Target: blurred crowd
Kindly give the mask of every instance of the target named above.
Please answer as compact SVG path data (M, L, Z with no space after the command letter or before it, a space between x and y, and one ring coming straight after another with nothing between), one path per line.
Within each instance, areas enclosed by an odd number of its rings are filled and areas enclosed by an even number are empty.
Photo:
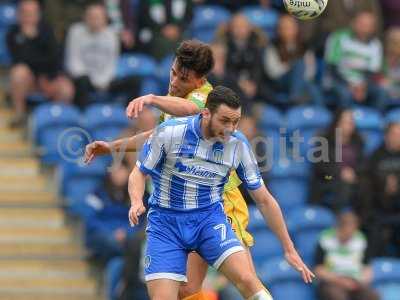
M117 71L121 55L144 52L160 64L170 57L183 39L195 37L210 43L215 57L215 65L208 79L211 84L232 87L242 98L245 114L240 126L250 140L265 133L260 126L263 118L261 107L271 107L283 115L298 107L318 107L333 114L329 125L318 128L318 133L328 141L330 159L311 164L307 179L309 204L321 206L338 215L337 225L322 231L312 261L320 281L318 292L321 300L356 299L379 299L376 293L367 287L371 280L368 259L384 256L400 257L400 118L388 118L375 146L365 149L370 137L359 131L355 118L354 108L362 107L383 117L400 107L400 0L330 0L323 16L312 21L300 22L285 13L281 1L267 0L228 1L206 0L106 0L102 1L74 0L11 1L17 5L17 23L9 27L5 40L10 57L8 99L15 111L10 127L25 127L31 107L38 104L31 99L40 98L39 103L51 102L73 105L83 111L95 102L116 101L124 105L141 93L143 83L140 76L118 76ZM112 299L145 299L144 295L133 294L143 292L139 260L143 238L142 230L130 228L127 219L128 212L127 177L135 161L134 155L128 155L122 163L104 178L104 183L86 197L88 210L85 215L86 243L93 256L109 265L109 275L121 267L121 275L118 284L108 277L109 295ZM229 20L220 24L211 36L195 35L192 30L197 8L215 4L232 14ZM157 118L151 109L147 109L124 134L129 135L156 126ZM258 27L245 12L244 8L253 6L270 13L272 25L267 28ZM233 299L227 287L222 290L220 299ZM223 279L219 278L213 286L224 286ZM117 257L128 263L118 266ZM336 158L339 151L342 159L339 163ZM163 85L158 91L165 91L167 87ZM115 97L123 92L124 98ZM265 175L268 186L268 170Z

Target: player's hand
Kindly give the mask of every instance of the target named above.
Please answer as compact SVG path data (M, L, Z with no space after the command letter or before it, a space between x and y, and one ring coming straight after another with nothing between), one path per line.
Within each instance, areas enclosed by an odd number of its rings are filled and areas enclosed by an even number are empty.
M87 145L85 149L84 161L87 165L88 164L98 155L103 155L110 154L111 152L111 145L108 143L104 141L96 141Z
M288 263L293 267L299 272L300 272L305 283L312 283L312 281L315 276L309 269L302 260L297 252L294 248L290 251L285 252L285 257Z
M131 205L131 207L129 211L129 218L130 224L131 226L138 225L140 215L142 215L146 210L143 204L143 202L139 202L141 203L136 203Z
M127 117L131 119L133 118L137 118L141 112L142 112L145 105L151 105L153 96L154 95L150 94L144 96L133 99L128 105L126 109L126 113Z

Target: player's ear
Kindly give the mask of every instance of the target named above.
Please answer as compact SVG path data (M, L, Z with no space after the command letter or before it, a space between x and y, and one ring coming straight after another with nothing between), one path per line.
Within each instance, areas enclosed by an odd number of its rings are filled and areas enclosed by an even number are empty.
M204 108L201 112L203 119L210 119L211 115L211 114L208 108Z

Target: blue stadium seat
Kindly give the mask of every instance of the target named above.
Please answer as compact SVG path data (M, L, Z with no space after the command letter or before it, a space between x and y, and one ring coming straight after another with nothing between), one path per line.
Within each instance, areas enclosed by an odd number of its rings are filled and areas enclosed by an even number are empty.
M314 106L301 106L292 108L288 111L287 116L288 134L291 138L294 133L298 131L300 135L300 152L305 155L309 149L313 146L311 139L320 131L326 128L330 124L332 117L331 113L326 109L322 107Z
M160 83L161 87L166 89L162 92L162 94L166 94L168 93L168 89L170 77L170 70L174 60L174 56L170 55L162 59L159 65L157 73L157 77Z
M224 8L220 6L214 5L206 5L202 6L199 6L194 9L194 16L191 24L191 28L192 38L198 39L204 42L210 43L214 38L215 32L219 25L223 23L228 22L231 16L230 12Z
M139 95L140 96L151 94L158 95L166 94L167 93L163 93L163 91L160 86L160 84L158 80L154 78L144 78L141 83L141 85Z
M275 35L276 27L278 22L279 16L278 11L271 9L266 9L259 6L246 6L241 11L247 18L251 24L260 28L266 33L269 38L273 38Z
M274 258L268 261L264 264L259 272L261 280L267 285L274 299L275 300L286 300L290 299L303 300L311 300L315 299L314 290L308 285L304 284L300 274L296 271L282 258L278 257L279 258Z
M292 211L288 216L287 222L289 230L294 238L295 244L306 262L310 263L313 261L315 250L319 236L322 230L334 226L336 221L333 213L329 210L322 207L314 206L306 206Z
M194 16L191 25L193 31L209 29L215 29L221 24L230 20L231 15L229 11L222 6L214 5L202 5L195 7L194 12Z
M253 233L254 241L254 246L250 248L253 259L256 266L261 266L266 261L271 258L283 255L283 251L280 243L278 239L272 232L268 230L258 231Z
M305 162L297 162L286 159L283 159L273 163L271 170L267 172L266 179L268 188L277 200L285 214L288 213L292 210L302 206L308 201L309 187L309 165Z
M11 58L7 48L6 39L7 30L5 29L0 29L0 65L7 66L11 63Z
M85 200L88 194L94 191L102 183L106 173L106 165L104 160L97 159L88 165L77 163L65 162L60 165L59 170L61 193L64 197L66 201L66 209L72 214L83 218L87 217L88 212L91 211L87 206Z
M252 233L253 233L266 230L266 223L261 213L257 207L256 205L250 205L248 206L249 212L249 219L248 230Z
M400 260L392 258L376 258L371 263L373 271L373 285L377 290L380 295L381 300L397 300L400 294Z
M114 104L93 104L86 109L85 114L85 126L89 131L93 140L113 140L119 136L123 130L127 128L130 124L129 120L126 116L124 107L120 105Z
M212 28L213 29L201 29L194 31L193 32L191 37L194 39L199 40L205 43L211 43L214 41L216 32L216 29Z
M2 3L4 4L0 4L0 28L4 28L5 29L16 22L17 19L16 14L16 5L9 3Z
M122 275L124 266L124 261L122 257L115 257L108 262L105 271L105 287L106 291L107 299L112 300L117 300L119 295L118 294L118 285L121 279L122 279Z
M37 107L32 114L33 124L32 135L35 143L39 148L42 162L48 164L54 164L63 160L75 160L84 154L82 147L86 144L90 138L87 132L80 128L81 122L81 115L78 109L73 106L61 104L46 103Z
M385 122L386 124L391 123L400 123L400 108L396 108L396 109L391 110L386 114L385 118Z
M384 120L380 112L370 107L366 107L358 106L353 111L354 120L357 128L360 132L363 137L365 144L365 152L368 154L372 153L375 150L380 146L383 140L383 134Z
M144 78L151 77L155 77L157 72L157 64L155 60L150 56L146 54L142 53L137 53L133 54L125 54L120 57L117 65L116 76L118 78L124 78L130 76L138 76Z
M260 115L260 118L258 122L258 126L263 135L267 138L267 152L274 160L279 158L280 150L280 142L281 134L280 130L284 125L284 119L282 113L276 108L273 106L267 105L262 107L262 111ZM282 137L285 138L285 136Z

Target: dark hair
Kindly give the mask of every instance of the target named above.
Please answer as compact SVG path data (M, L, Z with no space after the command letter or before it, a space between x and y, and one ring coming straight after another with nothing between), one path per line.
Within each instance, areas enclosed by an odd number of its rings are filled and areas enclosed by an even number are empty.
M212 51L209 45L196 40L187 40L182 42L176 51L176 58L179 68L183 68L188 70L192 70L200 77L205 76L211 71L214 66L214 60L213 56Z
M231 108L236 109L240 108L241 106L241 102L239 97L234 91L229 88L222 86L216 86L209 94L207 98L207 101L205 107L209 109L211 113L215 112L218 108L220 105L224 104Z
M336 110L332 120L327 130L326 131L324 136L326 137L328 141L330 146L334 146L336 143L336 130L342 117L344 113L352 111L349 109L344 108L340 108ZM356 144L357 144L361 147L362 147L364 143L362 137L358 131L355 127L351 137L351 143Z

